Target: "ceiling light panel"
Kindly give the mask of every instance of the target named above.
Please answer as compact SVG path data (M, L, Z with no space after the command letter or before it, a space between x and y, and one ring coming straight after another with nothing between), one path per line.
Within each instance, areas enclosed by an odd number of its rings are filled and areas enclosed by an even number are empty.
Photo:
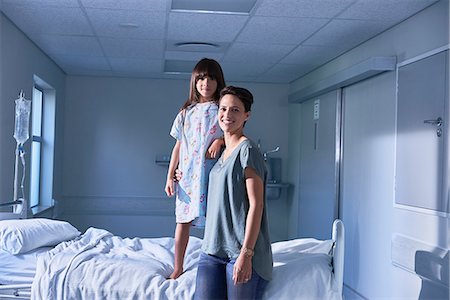
M195 66L196 62L195 61L191 61L171 60L165 60L164 67L164 72L167 73L186 74L190 74Z
M198 12L221 13L247 14L252 10L257 0L213 0L215 1L207 0L172 0L172 5L171 9L177 11L193 11Z

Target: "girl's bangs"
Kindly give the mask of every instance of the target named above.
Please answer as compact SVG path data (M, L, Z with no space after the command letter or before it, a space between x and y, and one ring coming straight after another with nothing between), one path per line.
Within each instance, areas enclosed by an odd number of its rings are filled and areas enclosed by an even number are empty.
M204 79L206 77L210 77L212 79L216 80L216 76L215 76L210 72L206 72L206 71L204 72L198 72L195 76L195 82L199 81L200 79Z

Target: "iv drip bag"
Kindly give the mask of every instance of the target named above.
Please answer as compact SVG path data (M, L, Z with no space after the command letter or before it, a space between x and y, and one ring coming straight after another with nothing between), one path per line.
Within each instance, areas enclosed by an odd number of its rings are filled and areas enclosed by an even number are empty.
M24 98L23 92L21 92L18 99L15 100L15 126L14 135L13 135L16 140L18 144L22 144L26 142L29 138L29 120L31 108L31 101Z

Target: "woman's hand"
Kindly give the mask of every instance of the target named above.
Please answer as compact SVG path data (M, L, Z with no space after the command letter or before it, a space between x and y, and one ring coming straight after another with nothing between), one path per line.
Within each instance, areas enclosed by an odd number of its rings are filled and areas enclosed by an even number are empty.
M217 139L215 139L211 144L207 151L206 152L206 158L209 159L213 159L217 158L220 154L222 147L224 144L224 140L221 138Z
M248 256L241 252L236 261L234 265L233 272L233 278L234 284L237 284L246 283L251 279L252 273L252 257Z

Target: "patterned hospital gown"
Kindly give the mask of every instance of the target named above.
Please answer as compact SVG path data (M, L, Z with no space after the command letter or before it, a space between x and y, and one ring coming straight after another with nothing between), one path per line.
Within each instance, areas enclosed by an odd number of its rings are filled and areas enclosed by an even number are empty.
M199 103L187 108L184 113L180 112L176 117L171 128L170 135L180 141L179 168L183 173L182 179L178 183L176 190L176 209L175 211L177 223L187 223L192 221L192 225L200 227L204 227L206 214L206 202L209 173L216 160L206 159L205 155L207 150L213 141L218 138L223 136L217 120L218 106L213 102Z

